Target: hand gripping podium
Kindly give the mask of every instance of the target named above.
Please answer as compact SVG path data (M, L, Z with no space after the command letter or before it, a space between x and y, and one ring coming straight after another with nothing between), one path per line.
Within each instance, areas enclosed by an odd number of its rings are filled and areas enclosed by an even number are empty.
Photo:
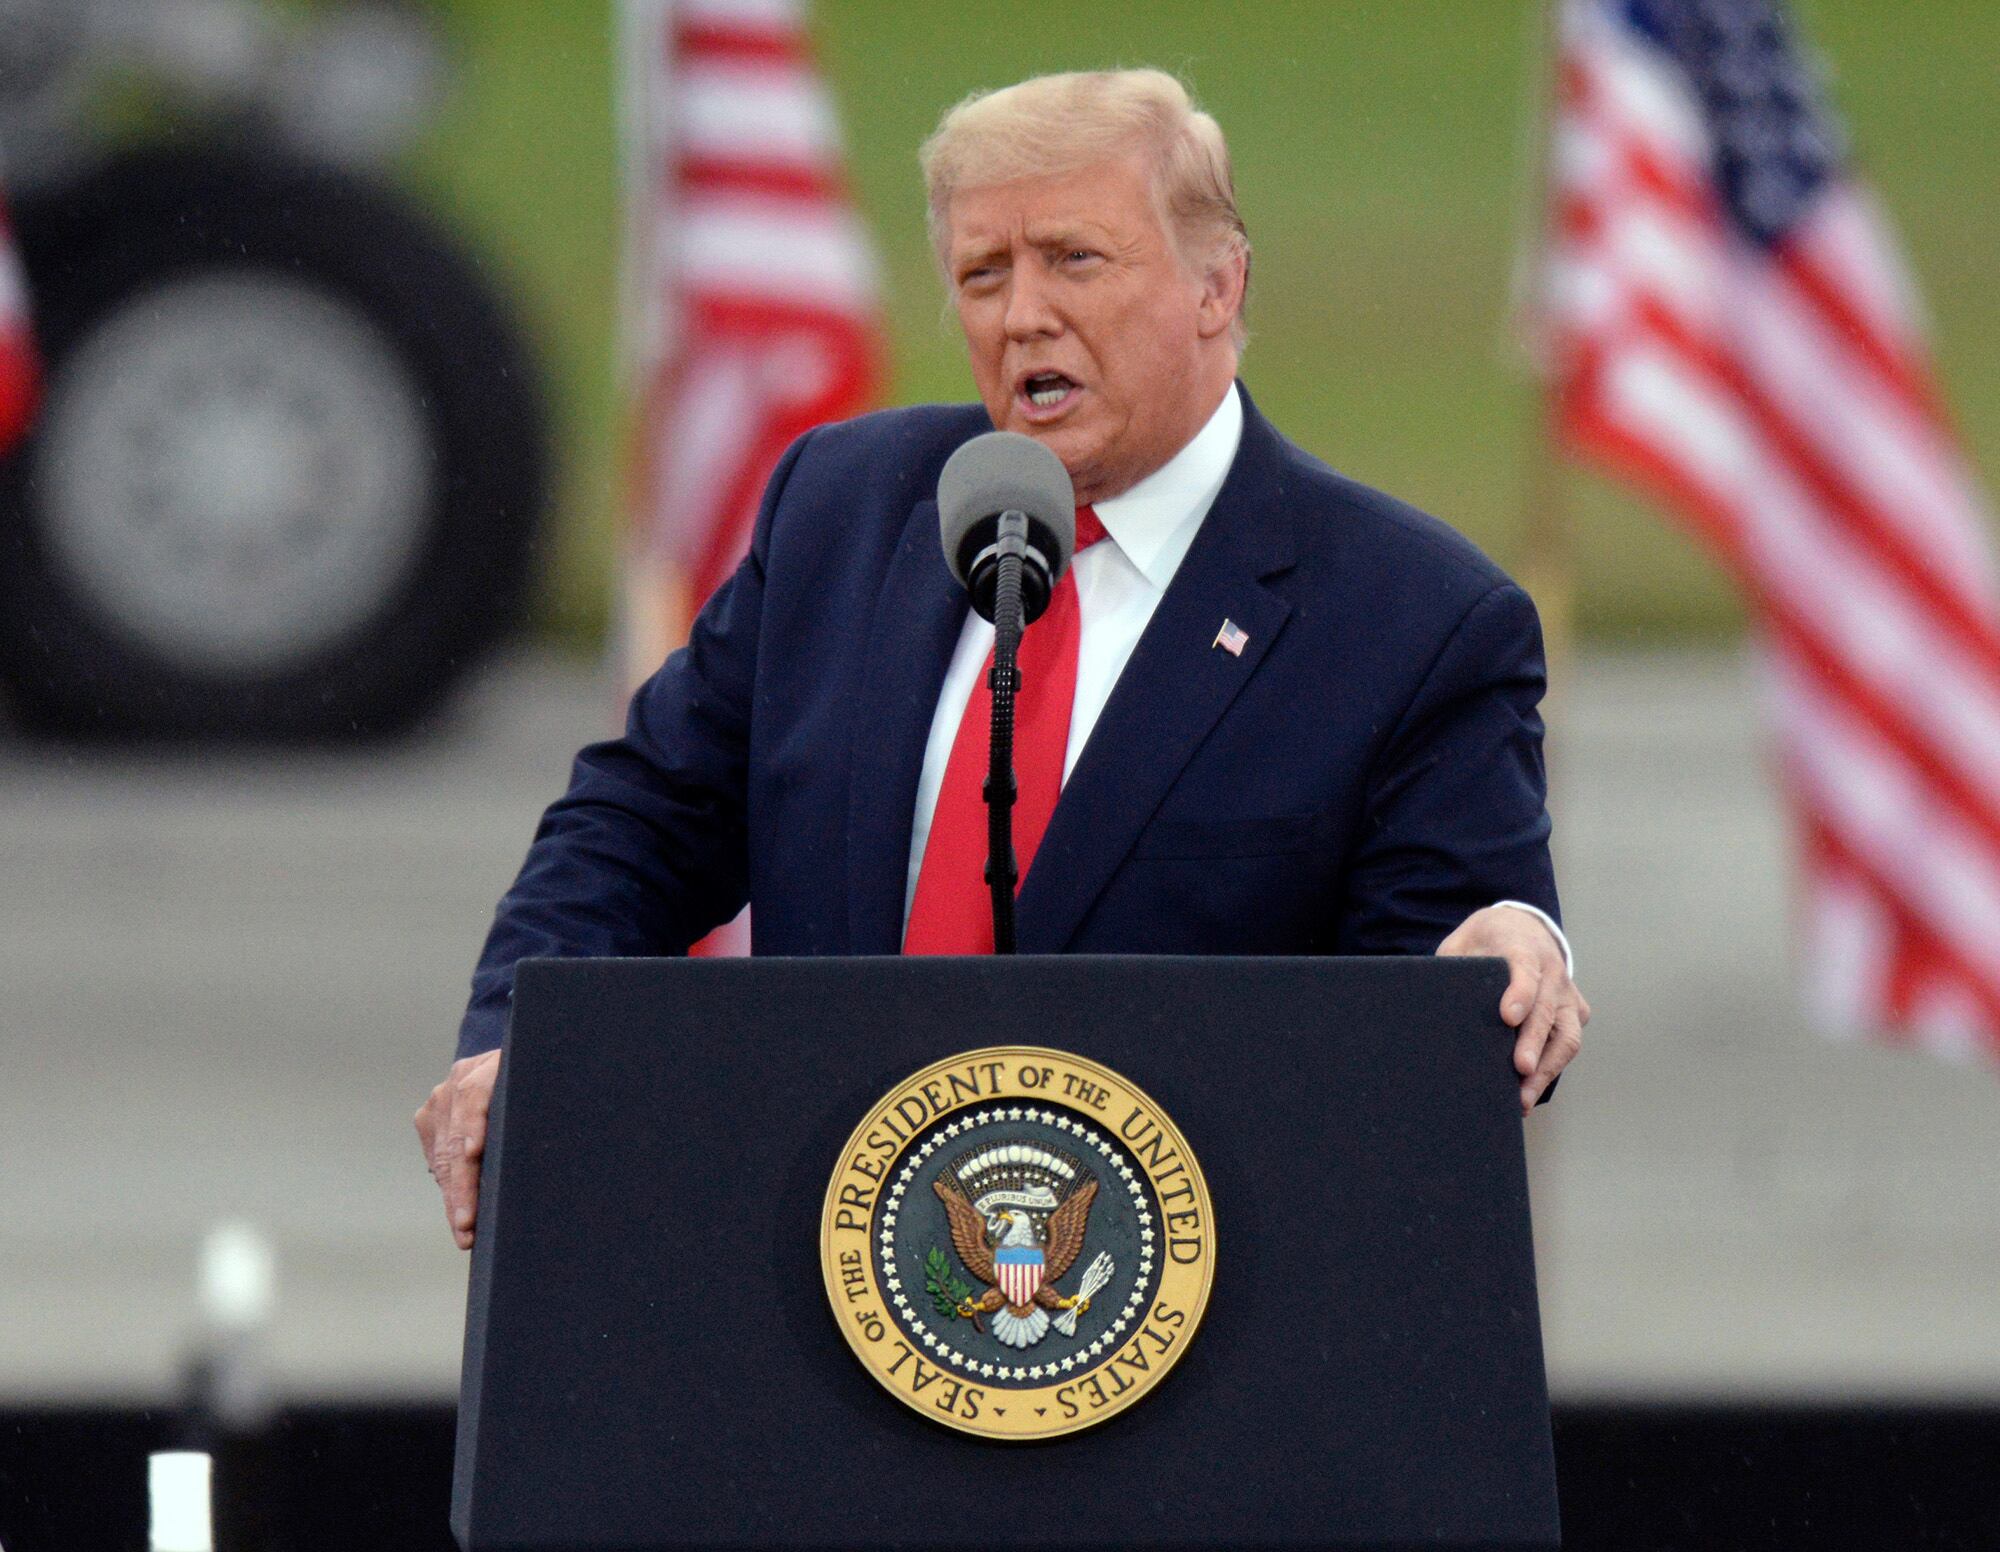
M641 1552L680 1547L886 1548L1557 1547L1560 1536L1511 1036L1496 1016L1506 968L1492 960L1067 957L1062 958L538 961L522 965L490 1135L471 1273L452 1525L466 1552ZM849 1145L899 1082L958 1053L993 1047L1054 1048L1121 1074L1169 1115L1206 1178L1208 1283L1198 1326L1144 1395L1093 1427L1034 1442L997 1441L944 1427L865 1365L822 1276L822 1231ZM1014 1123L1059 1122L1019 1155L945 1140L945 1127L867 1202L871 1235L891 1208L934 1213L961 1184L1002 1237L1041 1183L1097 1177L1104 1266L1154 1266L1129 1226L1157 1221L1119 1162L1137 1153L1087 1085ZM923 1403L966 1386L936 1355L972 1345L978 1291L963 1247L902 1268L913 1311L946 1335L900 1374L943 1374ZM1051 1333L1001 1362L980 1416L1015 1398L1005 1376L1111 1330L1121 1306L1071 1301L1070 1337ZM1083 1259L1048 1294L1078 1290ZM1137 1292L1122 1311L1143 1323L1149 1310ZM1056 1219L1039 1229L1055 1268Z

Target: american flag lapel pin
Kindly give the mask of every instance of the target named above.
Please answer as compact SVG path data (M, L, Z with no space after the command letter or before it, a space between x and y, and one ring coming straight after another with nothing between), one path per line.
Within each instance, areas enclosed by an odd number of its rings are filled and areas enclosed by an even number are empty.
M1248 635L1230 619L1225 618L1212 644L1212 648L1218 647L1228 652L1233 656L1240 657L1249 639Z

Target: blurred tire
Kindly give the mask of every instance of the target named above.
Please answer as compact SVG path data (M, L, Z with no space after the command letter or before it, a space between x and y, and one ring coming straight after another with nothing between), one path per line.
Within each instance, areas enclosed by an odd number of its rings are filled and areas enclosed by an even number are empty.
M529 585L545 486L545 424L528 360L501 310L451 242L386 192L341 172L235 153L147 153L118 160L76 183L22 200L13 213L47 379L36 428L0 471L0 670L26 723L53 730L124 735L303 738L397 731L423 714L519 619Z

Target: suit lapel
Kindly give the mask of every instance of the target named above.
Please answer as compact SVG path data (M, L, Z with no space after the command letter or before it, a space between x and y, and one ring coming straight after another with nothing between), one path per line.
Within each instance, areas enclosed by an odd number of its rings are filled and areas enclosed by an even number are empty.
M1025 954L1063 951L1187 763L1256 670L1284 626L1291 606L1263 582L1292 565L1297 549L1282 482L1282 442L1245 396L1244 435L1229 476L1137 645L1066 784L1018 899L1019 947ZM1215 644L1225 619L1249 637L1238 656Z
M857 718L851 759L847 852L849 876L849 953L894 954L900 950L915 797L934 708L968 607L964 591L951 576L939 546L937 503L925 500L912 511L878 596L863 662L865 713Z

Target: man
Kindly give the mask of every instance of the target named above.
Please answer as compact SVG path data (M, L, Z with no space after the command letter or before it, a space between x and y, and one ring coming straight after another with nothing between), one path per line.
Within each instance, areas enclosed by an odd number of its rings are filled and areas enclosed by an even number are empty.
M1577 1051L1589 1010L1569 975L1549 860L1537 706L1543 687L1539 632L1527 597L1451 529L1327 469L1279 438L1236 382L1249 254L1220 131L1170 75L1133 71L1038 78L958 105L923 150L932 231L983 405L891 411L809 433L771 478L748 558L698 619L690 640L634 698L625 737L581 752L569 793L551 807L486 944L454 1067L415 1118L459 1244L471 1244L486 1120L516 961L537 955L675 953L751 900L758 953L977 952L982 885L956 858L977 854L982 672L991 638L944 567L933 497L941 464L966 439L993 426L1033 435L1060 456L1075 486L1081 537L1100 523L1108 538L1079 550L1063 594L1027 637L1056 656L1023 687L1060 685L1054 703L1022 714L1022 796L1041 781L1046 812L1027 815L1017 919L1022 952L1492 954L1511 964L1501 1015L1514 1028L1524 1114ZM1045 778L1034 772L1036 715L1048 730Z

